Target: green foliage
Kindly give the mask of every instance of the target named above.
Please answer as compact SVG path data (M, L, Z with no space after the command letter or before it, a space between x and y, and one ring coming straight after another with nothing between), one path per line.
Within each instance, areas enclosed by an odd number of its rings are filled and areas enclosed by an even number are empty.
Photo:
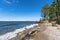
M55 20L53 18L56 16L54 4L51 4L49 7L49 17L51 20Z
M43 6L42 9L42 17L46 19L47 19L48 13L48 4L47 4Z
M60 23L60 2L58 0L54 0L54 1L49 7L48 4L44 5L42 8L42 12L44 19L50 18L48 19L51 21L56 21L59 25Z

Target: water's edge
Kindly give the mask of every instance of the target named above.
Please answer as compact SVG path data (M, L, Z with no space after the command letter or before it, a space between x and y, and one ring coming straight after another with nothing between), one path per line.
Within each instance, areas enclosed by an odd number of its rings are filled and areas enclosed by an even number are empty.
M8 40L12 38L17 36L18 33L24 31L25 29L29 29L34 27L39 24L31 24L33 25L29 25L19 29L14 30L16 31L10 32L0 36L0 40Z

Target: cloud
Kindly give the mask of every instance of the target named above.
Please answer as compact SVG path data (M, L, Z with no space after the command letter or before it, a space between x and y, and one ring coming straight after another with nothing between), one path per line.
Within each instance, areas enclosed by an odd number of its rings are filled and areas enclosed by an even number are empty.
M4 2L8 4L19 3L19 0L3 0Z
M4 0L5 3L9 4L13 3L8 0Z

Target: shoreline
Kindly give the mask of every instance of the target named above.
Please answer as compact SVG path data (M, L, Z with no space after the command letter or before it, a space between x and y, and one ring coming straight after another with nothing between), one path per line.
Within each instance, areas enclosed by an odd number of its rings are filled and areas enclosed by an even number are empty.
M60 40L60 28L58 26L56 27L56 26L52 26L52 24L46 21L46 22L43 23L38 23L38 25L34 28L34 27L30 29L27 29L20 33L18 33L18 35L16 37L9 40ZM60 25L59 26L60 26ZM36 28L36 29L35 28ZM34 29L35 29L35 30ZM33 31L32 30L33 30Z
M24 30L23 31L21 31L22 29L20 29L18 33L16 33L16 36L15 36L12 38L12 35L11 35L11 38L9 39L8 37L7 40L60 40L60 25L57 25L57 27L56 26L52 26L52 24L47 21L45 21L41 23L35 24L26 27L24 27ZM5 38L4 40L6 40ZM18 30L16 31L17 32ZM15 34L14 34L15 35ZM9 36L8 36L9 37Z
M17 36L9 40L25 40L25 36L28 34L29 35L34 35L34 33L32 34L33 31L37 32L36 33L40 31L40 27L38 27L42 25L37 24L36 25L28 29L27 27L24 31L23 31L17 34ZM44 30L44 29L43 28L43 30ZM42 31L42 30L41 29L41 31Z
M32 25L28 25L22 28L14 30L15 31L9 32L0 36L0 40L8 40L13 38L17 36L17 34L22 32L23 31L27 29L29 29L35 26L36 25L38 24L30 24Z
M32 27L28 27L28 26L24 29L26 30L20 31L22 32L17 33L17 36L10 39L11 40L19 40L23 38L26 34L32 31L32 29L36 28L38 24L33 24L33 26L29 25Z
M44 27L46 24L43 23L42 24L38 23L39 24L31 28L28 29L26 29L25 30L17 34L17 36L9 40L30 40L30 37L33 38L35 36L35 39L34 40L37 40L35 35L37 35L38 36L39 35L39 36L42 36L41 38L43 39L43 36L45 37L46 35L44 33L42 33L42 31L44 31L46 29L46 27ZM38 40L40 40L40 38L38 37ZM44 24L44 25L43 24ZM40 33L41 32L41 33ZM37 34L38 34L38 35ZM40 35L39 34L40 34Z

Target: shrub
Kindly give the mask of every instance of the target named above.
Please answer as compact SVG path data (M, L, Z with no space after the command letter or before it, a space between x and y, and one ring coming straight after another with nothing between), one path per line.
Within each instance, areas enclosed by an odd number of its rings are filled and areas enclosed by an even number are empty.
M52 23L52 27L53 26L57 27L56 23Z

